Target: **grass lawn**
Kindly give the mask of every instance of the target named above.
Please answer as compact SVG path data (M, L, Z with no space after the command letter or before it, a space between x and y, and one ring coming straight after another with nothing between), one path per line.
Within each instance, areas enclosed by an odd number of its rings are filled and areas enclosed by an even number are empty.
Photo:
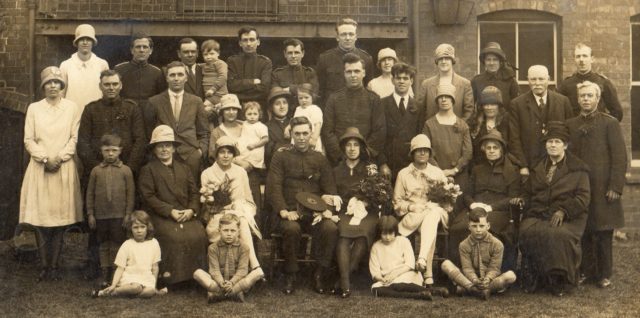
M343 300L332 296L318 295L305 286L300 286L294 295L286 296L281 293L278 279L251 291L247 298L247 303L224 302L207 306L204 290L193 288L170 290L169 295L148 300L132 299L93 299L88 296L92 285L81 278L82 253L79 242L74 243L72 238L64 253L64 277L63 281L38 283L34 280L38 272L37 262L19 263L4 243L0 242L5 247L0 249L0 317L7 317L221 317L347 317L416 317L420 316L497 317L640 317L640 246L636 240L615 243L614 251L615 265L613 287L606 291L591 285L582 286L560 299L543 292L531 295L523 293L519 288L510 289L506 294L493 297L487 302L468 297L435 298L432 302L413 300L375 298L370 293L366 282L357 284L351 298Z

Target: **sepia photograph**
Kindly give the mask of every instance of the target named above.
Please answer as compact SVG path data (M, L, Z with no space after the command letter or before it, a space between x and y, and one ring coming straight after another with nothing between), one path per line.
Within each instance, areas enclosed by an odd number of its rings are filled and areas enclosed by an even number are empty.
M0 316L10 317L640 317L640 265L640 0L0 0Z

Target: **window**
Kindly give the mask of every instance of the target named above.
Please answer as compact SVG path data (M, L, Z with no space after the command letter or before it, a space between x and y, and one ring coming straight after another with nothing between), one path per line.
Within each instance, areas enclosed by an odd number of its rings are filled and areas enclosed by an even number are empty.
M538 64L546 66L549 71L551 79L550 84L555 85L557 81L561 60L557 59L560 55L558 42L560 23L559 17L552 14L537 11L523 10L509 10L486 14L478 17L478 53L489 42L498 42L506 53L508 61L517 68L516 77L520 85L527 85L527 71L530 66ZM482 65L478 63L478 72L480 72Z
M631 29L631 112L631 140L632 160L631 165L634 167L640 167L640 16L636 16L632 18Z

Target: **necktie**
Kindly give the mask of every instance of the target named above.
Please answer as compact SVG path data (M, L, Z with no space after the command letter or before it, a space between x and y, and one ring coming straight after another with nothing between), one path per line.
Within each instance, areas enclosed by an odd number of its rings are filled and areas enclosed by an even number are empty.
M179 119L181 108L181 95L177 94L174 94L174 105L173 109L174 115L175 120L178 121Z
M404 97L401 97L399 104L399 109L401 114L403 115L405 114L405 110Z
M225 281L229 281L231 277L230 273L232 265L232 262L234 258L234 254L231 246L227 246L226 251L227 249L227 251L224 268L224 273L223 277Z
M546 108L544 107L546 106L543 98L540 98L539 101L539 107L542 109Z

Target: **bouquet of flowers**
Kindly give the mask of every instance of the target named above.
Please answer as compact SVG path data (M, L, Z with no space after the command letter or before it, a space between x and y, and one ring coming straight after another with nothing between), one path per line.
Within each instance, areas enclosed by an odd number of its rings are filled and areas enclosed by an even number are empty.
M355 197L364 202L369 206L378 207L386 205L392 198L392 187L389 180L385 177L379 174L376 164L367 165L367 176L355 185L353 192Z
M438 204L449 213L452 212L456 200L462 193L460 186L451 182L447 181L439 180L428 178L427 181L428 187L428 191L427 196L429 201L433 202Z
M230 183L230 180L227 175L222 182L211 182L207 184L203 184L200 190L201 197L200 198L200 202L204 204L203 213L203 217L206 222L214 215L223 210L227 205L231 204Z

